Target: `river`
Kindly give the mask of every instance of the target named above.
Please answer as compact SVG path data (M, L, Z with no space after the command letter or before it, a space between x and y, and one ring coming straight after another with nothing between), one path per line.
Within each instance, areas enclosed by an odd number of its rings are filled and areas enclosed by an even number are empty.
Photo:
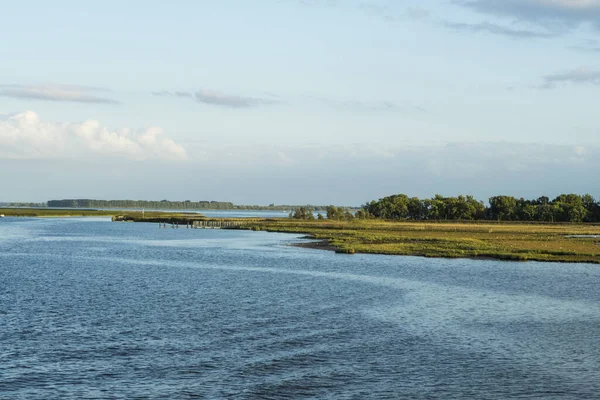
M515 263L489 260L454 260L374 255L343 255L289 245L300 240L297 235L228 230L160 229L154 224L113 223L103 218L31 219L4 218L0 220L0 399L206 398L211 399L425 399L506 398L582 399L599 398L600 388L600 266L583 264Z

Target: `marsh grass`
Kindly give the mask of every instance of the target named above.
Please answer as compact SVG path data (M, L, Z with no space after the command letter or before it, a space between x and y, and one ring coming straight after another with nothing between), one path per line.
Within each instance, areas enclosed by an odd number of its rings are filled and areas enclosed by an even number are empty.
M462 223L364 221L342 222L318 221L304 221L279 219L249 222L244 228L280 232L300 233L307 234L316 239L325 240L339 252L346 253L369 253L399 255L411 255L429 257L466 258L488 258L525 261L580 262L600 263L600 248L598 239L588 238L566 238L565 235L600 235L600 226L587 224L533 224L511 223Z

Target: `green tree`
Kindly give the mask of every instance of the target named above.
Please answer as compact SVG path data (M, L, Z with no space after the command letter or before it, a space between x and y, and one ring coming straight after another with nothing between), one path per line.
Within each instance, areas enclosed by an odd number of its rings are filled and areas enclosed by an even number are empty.
M494 219L508 221L514 220L516 217L517 200L514 197L510 196L501 195L492 197L489 200L490 205L489 212L491 219Z
M587 218L588 210L584 207L583 198L576 194L561 194L555 198L552 202L555 212L555 221L568 222L582 222Z

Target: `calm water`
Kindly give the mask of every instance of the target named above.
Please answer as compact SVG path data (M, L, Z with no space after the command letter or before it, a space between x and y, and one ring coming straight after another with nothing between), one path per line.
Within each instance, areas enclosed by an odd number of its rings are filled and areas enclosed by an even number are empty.
M357 255L349 256L288 246L295 236L259 232L159 229L156 225L113 223L104 219L0 219L0 399L104 398L311 399L431 398L454 399L475 398L600 398L600 266L523 263Z

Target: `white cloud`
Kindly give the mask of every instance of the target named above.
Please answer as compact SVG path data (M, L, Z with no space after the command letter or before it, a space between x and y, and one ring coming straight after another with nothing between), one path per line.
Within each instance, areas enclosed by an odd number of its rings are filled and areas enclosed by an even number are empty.
M127 128L114 130L102 125L99 121L91 120L80 122L44 122L33 110L0 117L0 158L17 159L56 159L60 158L75 159L93 156L114 157L136 160L156 159L175 160L184 160L188 158L186 150L172 140L163 136L162 128L154 127L143 130L134 130Z

